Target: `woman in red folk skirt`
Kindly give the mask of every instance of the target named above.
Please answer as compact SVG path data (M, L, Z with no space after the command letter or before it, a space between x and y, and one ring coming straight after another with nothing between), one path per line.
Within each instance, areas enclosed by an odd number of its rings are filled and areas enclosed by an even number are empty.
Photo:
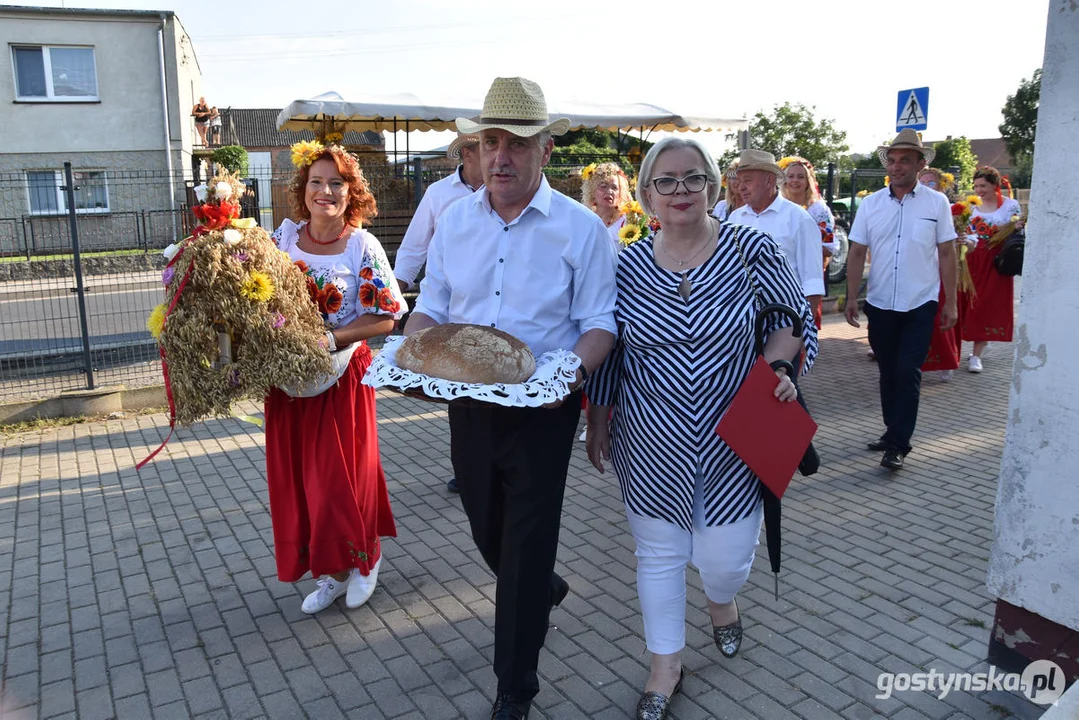
M972 248L966 256L974 287L974 294L963 299L967 307L962 322L962 340L974 342L973 353L968 359L968 371L979 374L983 370L982 353L989 342L1008 342L1012 340L1014 317L1013 278L997 272L994 262L1004 243L990 247L989 240L1000 228L1013 220L1017 220L1017 227L1022 227L1021 208L1018 202L1011 198L1003 198L1001 191L1001 174L993 167L981 167L975 173L973 186L982 203L972 209L969 231L966 241Z
M309 572L318 579L315 589L303 601L302 610L310 615L328 607L344 593L349 609L363 605L374 591L381 560L381 538L397 536L379 453L374 390L360 383L372 359L366 339L389 332L406 308L384 252L376 238L359 227L376 212L375 201L355 159L339 146L303 143L293 147L293 160L298 168L288 192L303 222L284 221L273 236L278 248L288 253L307 276L308 289L326 321L325 343L330 352L351 353L337 382L321 393L310 397L294 397L276 388L265 401L267 473L278 579L293 583Z
M940 329L940 310L945 306L945 294L942 282L938 298L938 313L935 321L929 349L926 359L920 369L924 372L938 371L941 382L948 382L952 379L954 370L958 369L961 355L961 327L964 306L962 297L956 299L959 316L955 325L947 331ZM919 175L919 183L939 192L948 193L942 171L935 168L924 168Z

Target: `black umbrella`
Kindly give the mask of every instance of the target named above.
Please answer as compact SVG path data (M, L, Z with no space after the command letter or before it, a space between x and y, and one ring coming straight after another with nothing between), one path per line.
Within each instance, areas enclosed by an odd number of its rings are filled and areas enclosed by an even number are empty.
M781 500L764 483L760 483L763 500L763 511L767 546L771 569L774 575L774 598L778 601L778 577L781 561ZM768 316L774 313L785 315L793 321L792 335L801 338L803 326L802 318L796 310L784 304L770 304L760 310L756 319L754 349L756 354L763 356L764 338L764 330ZM778 360L769 364L773 369L784 368L793 382L797 377L797 372L792 362L785 360ZM799 388L799 401L801 401L801 393Z

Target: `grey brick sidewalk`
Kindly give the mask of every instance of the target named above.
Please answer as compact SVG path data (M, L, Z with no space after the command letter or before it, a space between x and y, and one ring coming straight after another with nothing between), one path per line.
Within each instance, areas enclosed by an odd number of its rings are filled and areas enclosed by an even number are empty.
M386 543L379 587L368 606L352 612L340 604L311 619L298 608L312 581L289 585L276 580L264 477L263 433L255 426L228 419L181 430L157 460L138 473L132 468L168 430L163 414L84 424L3 437L0 465L0 655L3 659L0 715L6 718L424 718L486 718L495 685L491 669L494 580L473 548L459 501L443 489L450 470L445 408L391 395L379 395L380 438L400 537ZM902 472L890 475L863 446L881 433L875 367L865 356L865 335L832 317L825 327L821 359L804 387L817 421L824 471L795 481L786 497L782 596L776 603L763 546L741 602L747 637L738 659L724 660L711 642L699 578L690 572L686 684L671 716L679 718L970 720L1039 716L1042 710L1006 693L902 693L876 700L878 673L983 670L994 601L984 588L1010 379L1011 346L991 346L981 376L960 371L949 385L927 375L915 448ZM533 718L630 718L648 670L635 589L635 563L615 479L592 470L578 442L567 491L559 562L572 593L555 613L541 662L542 688Z

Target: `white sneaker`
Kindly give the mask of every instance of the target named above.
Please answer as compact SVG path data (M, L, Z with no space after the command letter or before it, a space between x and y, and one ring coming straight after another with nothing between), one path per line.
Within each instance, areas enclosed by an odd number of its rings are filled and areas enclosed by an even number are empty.
M365 577L357 569L353 570L347 585L346 606L350 609L357 609L366 603L374 592L377 582L377 577L382 558L380 558L371 569L369 575Z
M946 383L951 381L953 377L954 371L952 370L944 370L939 372L939 378L941 382Z
M339 581L328 575L320 578L317 582L317 589L306 597L301 608L304 613L315 614L328 607L340 596L346 592L349 580Z
M981 359L978 356L972 355L968 358L968 371L972 373L980 373L983 371L983 367Z
M867 356L870 360L875 360L876 358L875 353L871 348L869 349L868 349L866 354Z
M587 441L587 429L583 429L581 433L578 438L578 441L583 442Z

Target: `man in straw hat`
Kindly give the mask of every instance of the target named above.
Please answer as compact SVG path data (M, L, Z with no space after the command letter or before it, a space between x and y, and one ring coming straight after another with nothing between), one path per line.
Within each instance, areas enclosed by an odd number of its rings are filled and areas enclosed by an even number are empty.
M773 154L761 150L747 149L740 153L737 172L737 178L744 205L730 212L726 222L753 227L769 234L781 248L800 283L812 311L816 313L824 293L823 273L821 269L820 230L806 210L779 194L779 184L784 178L784 172L775 161Z
M848 323L859 328L858 296L867 251L873 254L865 306L869 327L869 341L878 363L880 392L885 434L866 446L871 450L884 452L880 465L895 471L902 468L916 424L920 394L921 369L930 344L942 282L946 303L940 314L943 331L953 327L957 319L955 231L947 197L917 182L918 173L935 157L934 149L923 145L916 131L904 128L890 144L878 147L878 156L889 173L890 185L863 199L848 237L851 243L848 259L846 317Z
M457 119L458 131L478 135L485 188L449 207L440 219L428 252L427 272L405 334L445 322L478 324L502 329L527 343L535 355L558 348L572 350L582 360L571 393L564 401L545 408L512 408L460 399L449 403L452 460L474 541L496 578L494 667L499 689L491 718L526 718L539 687L537 667L551 612L568 593L568 584L554 572L564 488L581 402L579 388L590 371L598 367L614 345L615 255L599 216L550 187L542 172L553 151L552 135L566 132L569 120L550 121L541 87L524 78L497 78L489 90L479 120Z
M470 195L484 185L478 150L479 135L458 132L456 137L447 149L447 158L461 160L453 173L435 182L428 187L415 212L396 255L393 273L403 293L412 290L416 283L416 279L426 262L429 245L439 218L445 209L456 200ZM460 492L455 478L451 478L445 485L450 492Z

